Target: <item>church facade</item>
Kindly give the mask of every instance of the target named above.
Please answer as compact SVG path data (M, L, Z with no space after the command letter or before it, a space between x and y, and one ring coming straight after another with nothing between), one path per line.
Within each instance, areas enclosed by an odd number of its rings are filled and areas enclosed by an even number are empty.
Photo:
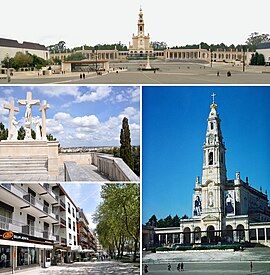
M210 107L210 112L207 121L207 127L203 149L202 178L196 177L192 205L192 218L185 219L181 219L179 228L154 228L156 242L160 245L166 245L175 243L186 244L191 244L244 242L260 242L270 245L270 209L267 194L253 188L250 184L248 178L241 180L240 172L236 172L235 179L227 179L226 160L226 149L221 130L221 121L217 109L217 104L213 101Z
M146 36L145 31L145 26L144 22L142 9L140 9L139 17L137 25L137 35L133 35L132 40L132 44L129 45L129 57L143 57L148 56L146 55L152 56L154 51L150 41L150 39L149 32Z
M147 35L145 31L144 15L142 9L140 9L138 17L137 28L137 35L133 34L131 43L129 43L129 47L127 51L120 51L116 49L112 50L101 50L97 49L97 51L91 50L85 50L83 45L81 50L76 51L85 55L86 59L91 60L107 60L113 62L121 62L126 60L139 59L146 59L148 55L153 59L164 61L195 62L204 63L206 64L213 62L222 62L231 63L237 66L244 62L247 66L248 65L252 56L253 52L234 49L227 50L221 49L217 49L216 51L212 51L209 49L203 49L199 46L191 49L185 48L169 48L162 50L155 50L151 42L149 32ZM62 53L50 53L51 60L58 59L63 60L72 54L71 52L66 52Z

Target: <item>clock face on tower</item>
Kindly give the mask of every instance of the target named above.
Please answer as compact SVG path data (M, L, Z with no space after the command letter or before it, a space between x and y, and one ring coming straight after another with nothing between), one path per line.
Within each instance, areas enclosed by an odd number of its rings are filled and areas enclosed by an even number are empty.
M213 144L215 139L214 135L210 134L208 138L209 142L209 144Z

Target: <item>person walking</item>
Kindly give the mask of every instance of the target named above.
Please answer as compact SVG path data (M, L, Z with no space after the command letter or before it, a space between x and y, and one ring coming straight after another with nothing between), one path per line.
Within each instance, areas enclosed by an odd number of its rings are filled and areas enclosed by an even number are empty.
M145 265L144 268L144 273L148 273L148 265Z
M168 267L168 271L171 271L171 264L169 262Z
M181 271L184 271L184 264L185 263L181 262Z
M178 263L177 268L177 269L180 273L180 263Z
M250 270L251 274L253 270L253 264L251 260L250 262Z

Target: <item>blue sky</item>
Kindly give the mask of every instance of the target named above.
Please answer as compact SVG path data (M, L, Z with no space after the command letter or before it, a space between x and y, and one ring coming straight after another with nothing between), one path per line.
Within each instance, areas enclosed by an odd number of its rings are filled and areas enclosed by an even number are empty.
M88 220L90 229L95 229L96 225L97 224L94 224L92 220L92 216L95 212L97 208L97 207L101 202L102 200L100 196L101 187L102 185L101 184L89 183L63 183L62 185L64 189L70 197L75 204L77 206L83 209L85 215Z
M25 99L27 91L32 91L33 99L45 100L49 103L50 107L47 111L47 132L53 134L60 142L61 146L65 147L70 146L118 146L122 119L124 116L128 117L131 131L132 145L139 145L140 129L140 92L139 87L133 86L41 86L0 86L0 117L2 122L7 126L8 116L8 110L3 110L3 105L13 97L18 107L17 99ZM19 106L20 110L15 119L20 122L19 126L23 125L23 118L25 111L25 106ZM32 107L34 117L40 118L39 108L36 106Z
M209 107L212 101L211 93L216 92L216 100L221 120L221 127L227 151L226 156L227 175L228 179L234 179L236 171L240 171L243 181L248 175L250 184L258 190L261 186L264 192L267 188L270 195L270 142L270 87L232 87L228 86L224 87L203 86L191 87L184 86L180 87L153 87L149 86L143 88L143 192L143 222L146 222L154 213L159 218L163 218L170 214L186 215L191 216L192 206L192 196L196 175L201 176L202 170L202 148L206 132L207 120L210 111Z

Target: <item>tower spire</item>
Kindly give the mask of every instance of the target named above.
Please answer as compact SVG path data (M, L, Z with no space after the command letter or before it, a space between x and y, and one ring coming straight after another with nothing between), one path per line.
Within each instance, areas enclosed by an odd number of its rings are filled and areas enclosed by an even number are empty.
M214 93L211 95L213 99L212 102L212 104L215 104L215 98L216 94Z

